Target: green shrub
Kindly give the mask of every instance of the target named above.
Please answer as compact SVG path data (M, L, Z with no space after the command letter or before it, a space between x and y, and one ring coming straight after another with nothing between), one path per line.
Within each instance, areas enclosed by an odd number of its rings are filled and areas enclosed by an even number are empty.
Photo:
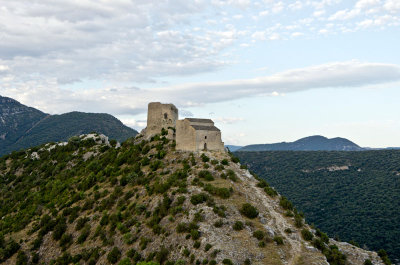
M83 217L78 219L76 224L75 229L77 231L81 230L84 226L90 219L86 217Z
M212 248L212 245L208 243L207 243L205 247L205 252L206 252Z
M26 253L20 250L17 255L16 264L17 265L27 265L28 263L28 258L26 254L24 254Z
M87 238L90 234L90 230L91 228L89 224L86 224L77 240L77 243L80 244L81 244L86 241Z
M190 234L193 240L196 240L200 238L200 232L198 230L192 229L190 232Z
M265 187L264 190L268 196L269 195L271 197L276 197L274 196L278 195L277 191L271 187Z
M380 249L378 252L378 254L381 258L385 265L390 265L392 264L388 256L386 251L384 249Z
M205 163L210 161L210 158L206 155L203 153L201 156L202 161Z
M296 214L295 217L295 225L297 228L301 228L303 225L303 219L300 215Z
M345 255L341 253L336 245L330 245L329 248L324 249L323 252L327 259L327 260L330 264L339 265L345 265L346 263L346 259L347 259Z
M244 203L246 204L243 204L241 210L240 208L240 213L245 216L251 219L253 219L257 217L259 213L257 209L255 207L248 203Z
M205 179L207 181L213 181L214 179L213 175L207 170L201 170L198 174L199 177Z
M156 260L159 264L163 264L166 260L167 261L169 253L168 249L166 249L163 245L160 250L161 251L158 251L155 258Z
M322 241L322 242L329 243L329 238L327 234L325 233L324 233L318 229L316 229L316 236L320 237Z
M311 241L313 239L313 235L312 232L311 232L308 230L307 229L303 229L301 232L303 239L307 241Z
M370 259L368 259L364 261L364 265L373 265L373 264Z
M118 264L119 265L132 265L132 264L129 258L125 258L121 260Z
M53 235L52 234L53 239L57 241L60 240L65 231L66 231L67 227L66 223L64 218L60 218L62 219L59 219L57 224L54 228Z
M280 199L280 205L283 209L288 210L293 210L293 205L286 197L282 196Z
M253 236L259 240L262 240L264 238L265 234L263 231L259 230L253 232Z
M200 248L201 244L200 241L195 241L194 245L192 246L197 249Z
M244 227L244 226L243 222L239 221L237 221L233 224L233 228L235 231L239 231L243 229Z
M279 245L282 245L284 243L283 238L279 236L275 236L273 240Z
M70 234L63 234L60 240L60 247L68 247L72 242L73 236Z
M229 165L229 161L227 159L223 159L222 161L221 159L221 164L224 165Z
M227 170L227 175L229 179L235 182L238 180L238 179L234 171L230 169Z
M185 248L183 252L183 255L187 257L191 254L190 253L189 249Z
M202 203L206 201L207 201L208 197L208 195L204 193L200 193L200 194L193 195L191 196L191 200L190 200L193 205L201 204Z
M228 265L233 265L233 262L229 259L224 259L222 262L223 264Z
M208 192L213 195L215 195L221 198L226 199L230 197L233 190L227 188L221 187L223 188L212 186L211 184L207 184L204 186L204 190Z
M141 250L147 249L146 248L149 242L150 244L151 240L147 238L143 237L142 238L141 236L139 245L141 248Z
M217 220L214 224L215 227L219 227L218 228L223 226L223 224L224 224L222 219Z
M107 259L110 263L114 264L121 258L121 254L120 250L116 247L115 247L108 253L107 258Z
M287 228L283 231L285 231L285 233L291 234L292 232L293 231L289 228Z

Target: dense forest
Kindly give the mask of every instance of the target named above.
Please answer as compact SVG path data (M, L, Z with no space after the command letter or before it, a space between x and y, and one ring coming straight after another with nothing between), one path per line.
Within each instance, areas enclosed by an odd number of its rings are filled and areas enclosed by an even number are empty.
M385 249L393 260L400 260L400 213L400 150L383 150L381 151L346 152L308 151L310 152L293 151L237 152L236 155L255 172L265 179L282 194L290 199L298 209L304 212L308 222L325 231L332 237L338 237L342 240L358 244L362 247L374 250Z

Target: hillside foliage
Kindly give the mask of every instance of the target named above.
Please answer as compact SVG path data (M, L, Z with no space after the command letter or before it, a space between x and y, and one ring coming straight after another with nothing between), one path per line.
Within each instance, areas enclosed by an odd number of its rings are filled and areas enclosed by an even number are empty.
M292 201L297 208L305 213L308 223L312 223L328 233L330 237L337 237L345 241L378 251L381 248L385 249L392 259L400 259L400 213L400 150L382 150L380 151L346 152L302 152L294 151L240 152L234 153L254 171L266 180L282 194Z

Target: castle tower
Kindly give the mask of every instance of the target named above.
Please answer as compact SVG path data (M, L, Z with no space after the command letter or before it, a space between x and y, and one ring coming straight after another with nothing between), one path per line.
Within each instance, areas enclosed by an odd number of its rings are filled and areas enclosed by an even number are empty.
M148 138L160 133L162 128L167 129L170 127L175 128L176 122L178 118L178 109L172 104L163 104L159 102L152 102L148 104L147 126L145 130L145 137Z

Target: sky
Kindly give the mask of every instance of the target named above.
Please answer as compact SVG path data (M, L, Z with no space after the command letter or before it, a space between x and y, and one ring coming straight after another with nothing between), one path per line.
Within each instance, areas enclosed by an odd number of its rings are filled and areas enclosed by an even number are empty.
M51 114L59 114L71 111L110 113L127 125L139 131L146 126L147 104L153 101L176 104L182 117L212 118L221 130L224 144L241 145L293 141L305 136L322 135L329 137L345 137L364 147L381 147L400 146L400 0L323 0L319 1L229 0L146 0L0 0L0 95L14 98L24 104Z

